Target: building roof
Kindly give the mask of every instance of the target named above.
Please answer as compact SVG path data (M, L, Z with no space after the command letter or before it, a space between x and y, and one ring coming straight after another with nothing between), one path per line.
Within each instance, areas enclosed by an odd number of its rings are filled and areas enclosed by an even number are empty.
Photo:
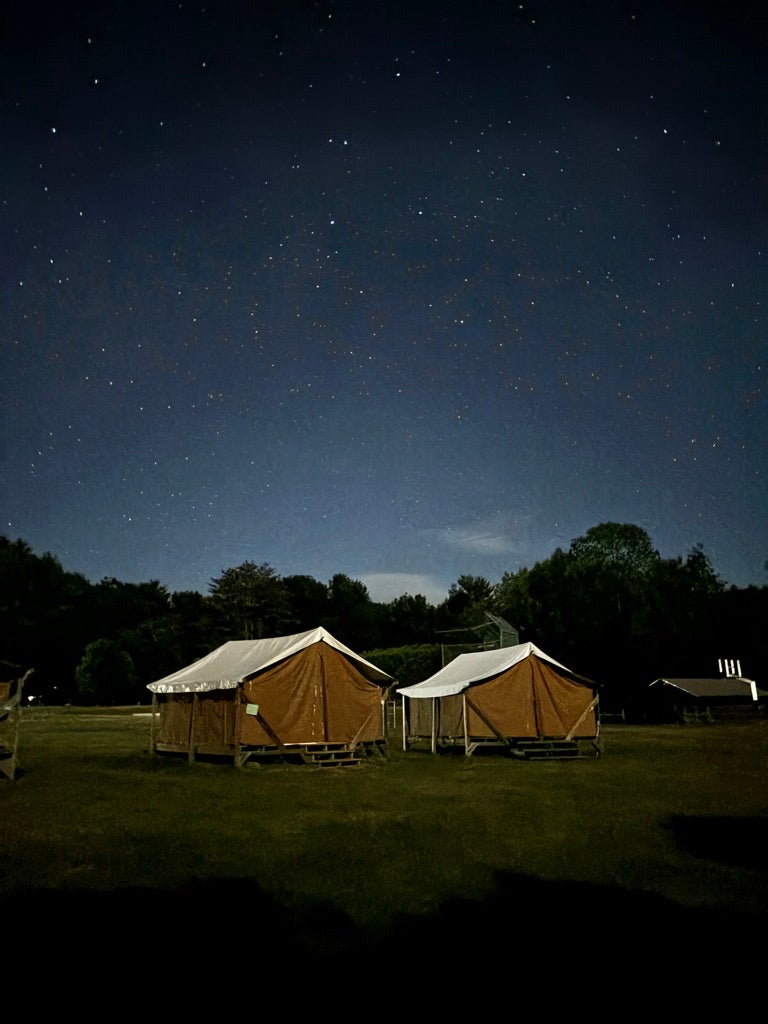
M651 686L660 684L669 686L689 695L701 699L725 699L744 698L754 700L768 698L768 692L757 687L754 681L737 675L711 679L703 678L669 678L665 677L654 680Z

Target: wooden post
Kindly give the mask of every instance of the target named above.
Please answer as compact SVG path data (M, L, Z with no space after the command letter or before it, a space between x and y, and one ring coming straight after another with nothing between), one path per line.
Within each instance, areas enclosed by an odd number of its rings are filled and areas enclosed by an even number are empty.
M507 746L511 746L509 739L500 732L493 723L471 700L467 700L465 690L465 700L467 705L471 708L493 733L501 743Z
M241 690L239 684L234 692L233 702L235 719L234 724L234 741L235 749L234 762L236 767L243 767L244 763L242 753L242 745L241 741L242 737L241 717Z
M277 734L273 730L267 720L258 711L255 717L264 730L270 737L283 755L287 755L291 753Z
M150 726L150 757L155 757L156 753L157 740L156 719L158 712L157 694L153 691L152 696L152 706Z
M198 703L198 694L194 691L191 716L190 730L188 752L188 763L192 763L195 758L195 732Z
M33 673L35 669L28 669L20 681L18 689L18 699L15 718L13 748L14 752L13 757L13 767L14 779L18 763L18 757L19 735L21 716L23 688L27 680Z
M568 733L565 737L565 741L571 741L574 733L581 723L594 708L598 702L598 696L596 695L574 724Z
M373 708L354 736L351 741L348 741L347 745L353 752L360 741L360 737L366 727L375 713L375 709Z
M465 756L470 756L469 751L469 736L467 714L467 709L466 690L462 692L462 708L464 732L465 752Z
M35 669L29 669L22 678L11 681L15 686L9 685L8 699L4 701L3 712L0 716L0 721L7 719L10 738L8 747L5 743L0 744L5 752L6 748L10 756L0 761L0 771L12 781L15 781L19 764L19 740L23 685Z

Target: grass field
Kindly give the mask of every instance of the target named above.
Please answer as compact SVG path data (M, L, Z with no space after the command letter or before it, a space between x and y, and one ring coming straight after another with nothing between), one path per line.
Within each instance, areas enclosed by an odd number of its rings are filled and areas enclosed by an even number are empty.
M373 757L356 767L330 768L276 764L235 767L149 757L149 720L134 709L25 709L21 733L21 773L15 782L0 779L0 922L27 945L58 949L59 967L76 954L66 938L75 924L87 931L91 963L113 954L118 962L153 943L172 949L203 946L213 936L268 971L278 950L306 965L386 963L396 967L430 949L436 957L463 948L462 963L507 952L516 970L534 971L533 951L554 946L576 957L572 970L588 955L600 975L652 957L658 973L660 956L707 955L724 942L738 946L738 965L761 953L768 910L768 790L766 779L767 723L691 726L604 726L602 758L534 764L494 755L431 755L425 748L403 752L393 736L387 758Z

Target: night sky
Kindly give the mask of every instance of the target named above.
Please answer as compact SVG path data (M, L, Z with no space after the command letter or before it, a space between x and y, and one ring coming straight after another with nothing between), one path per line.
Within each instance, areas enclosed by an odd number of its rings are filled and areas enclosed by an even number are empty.
M0 296L3 393L0 463L2 534L57 556L67 571L207 593L210 579L247 560L326 582L338 572L364 582L377 602L416 592L437 604L461 574L500 577L541 560L603 521L643 526L663 557L684 556L699 543L728 585L768 584L768 304L768 21L763 3L641 2L326 2L63 2L52 8L9 3L0 21Z

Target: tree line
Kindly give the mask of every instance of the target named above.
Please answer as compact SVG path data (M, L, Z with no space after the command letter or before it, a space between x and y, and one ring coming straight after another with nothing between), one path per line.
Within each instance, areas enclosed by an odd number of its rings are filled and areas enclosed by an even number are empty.
M660 676L716 676L718 659L739 659L743 673L764 685L768 650L764 626L768 609L768 587L736 588L719 579L701 545L676 558L661 559L646 531L632 524L601 523L536 565L505 573L497 583L480 576L462 575L449 589L445 600L433 606L421 594L404 594L387 603L374 602L363 583L339 572L326 584L307 575L282 576L271 564L248 561L225 570L210 582L207 595L194 591L171 592L156 580L134 584L107 577L94 584L81 575L65 571L54 554L36 555L25 541L0 537L0 627L4 639L0 659L33 672L26 693L41 703L120 704L149 702L146 684L183 667L228 640L286 635L321 626L406 685L423 680L442 666L447 644L488 642L490 615L512 625L521 643L530 640L561 663L601 684L602 705L620 707L633 693Z

